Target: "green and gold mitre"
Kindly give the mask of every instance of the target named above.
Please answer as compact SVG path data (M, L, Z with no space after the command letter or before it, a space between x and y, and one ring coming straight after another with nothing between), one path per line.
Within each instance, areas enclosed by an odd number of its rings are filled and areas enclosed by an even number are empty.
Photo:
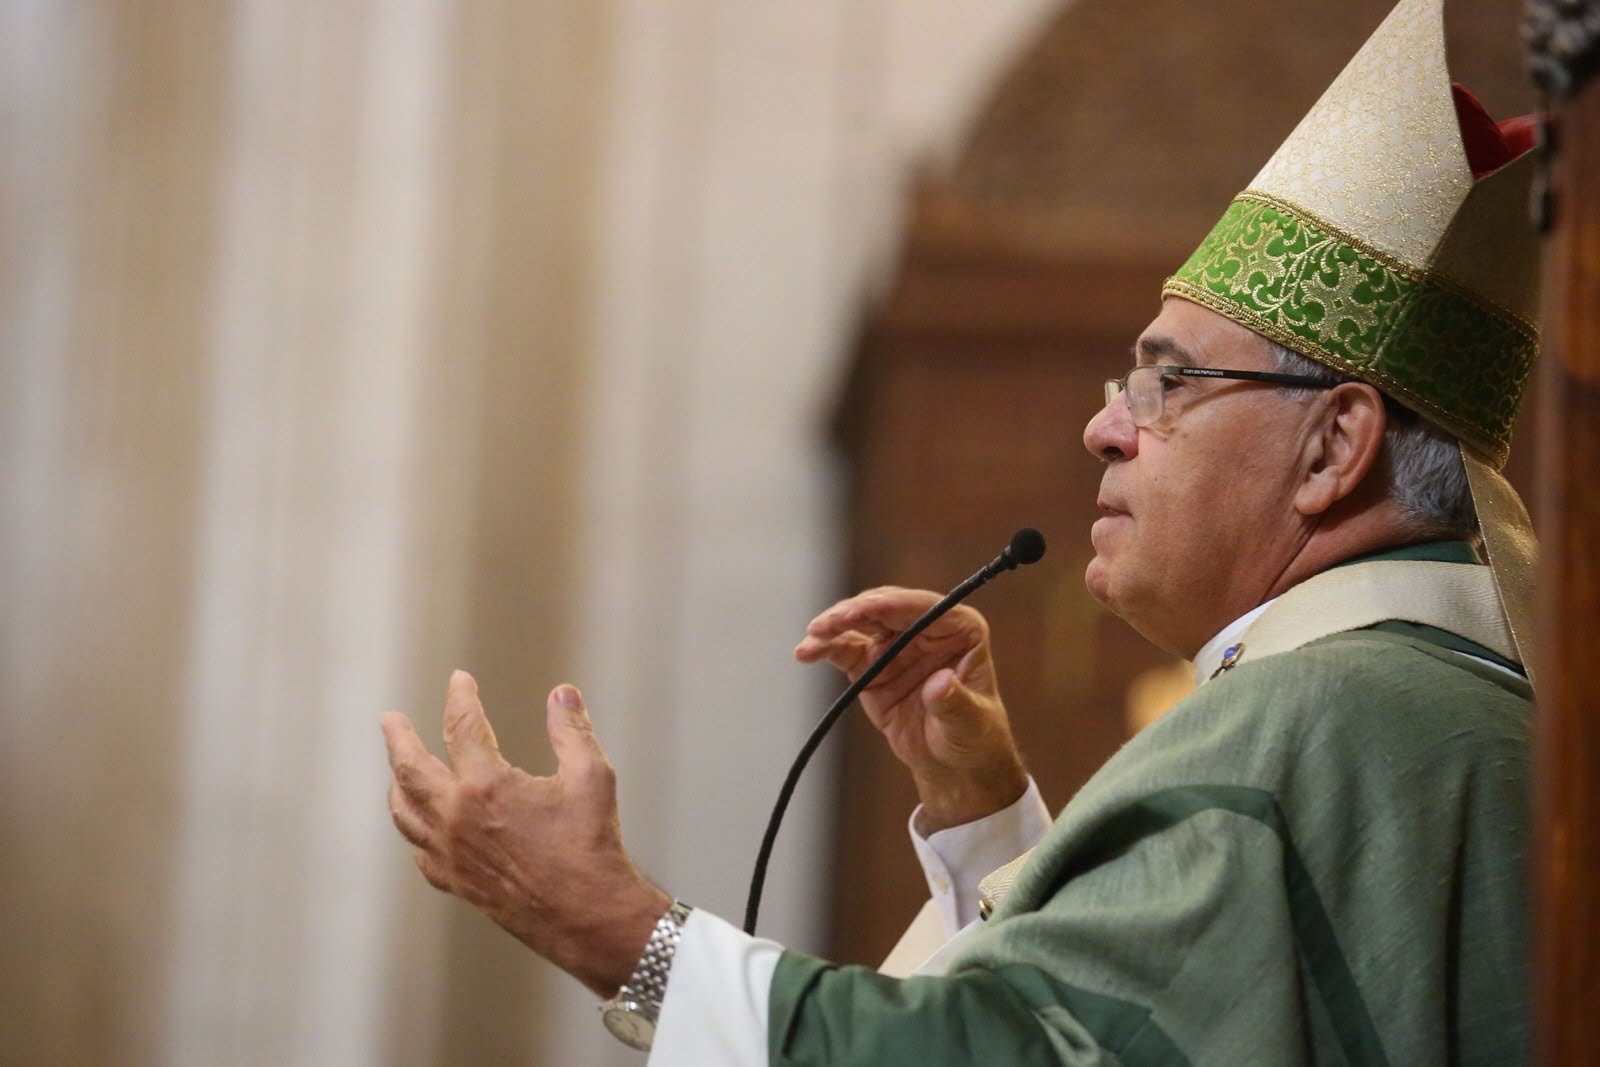
M1538 352L1539 239L1526 214L1535 153L1484 153L1481 139L1468 143L1470 118L1490 122L1469 94L1452 85L1446 58L1442 0L1401 0L1177 273L1166 281L1162 293L1196 302L1344 374L1368 382L1433 422L1461 442L1490 561L1494 565L1509 623L1526 656L1531 638L1532 532L1519 498L1498 473L1508 459L1512 426Z

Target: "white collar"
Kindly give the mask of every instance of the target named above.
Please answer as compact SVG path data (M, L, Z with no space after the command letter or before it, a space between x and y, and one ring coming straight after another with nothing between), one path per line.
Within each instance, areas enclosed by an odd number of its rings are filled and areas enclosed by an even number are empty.
M1213 675L1221 664L1225 653L1277 598L1273 598L1259 605L1226 626L1200 648L1193 661L1196 686L1202 685Z

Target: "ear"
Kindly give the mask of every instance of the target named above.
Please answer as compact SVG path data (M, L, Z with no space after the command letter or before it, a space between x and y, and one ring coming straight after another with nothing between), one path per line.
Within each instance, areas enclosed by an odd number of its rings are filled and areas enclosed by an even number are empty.
M1373 386L1357 382L1346 382L1326 392L1314 411L1311 431L1306 438L1303 459L1304 475L1294 497L1296 509L1303 515L1310 517L1321 515L1357 489L1368 475L1380 452L1387 422L1382 396Z

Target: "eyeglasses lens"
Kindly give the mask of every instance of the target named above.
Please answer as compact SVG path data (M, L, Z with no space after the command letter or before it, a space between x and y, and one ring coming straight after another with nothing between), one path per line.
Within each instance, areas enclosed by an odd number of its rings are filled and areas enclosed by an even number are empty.
M1163 393L1159 367L1137 367L1127 375L1127 399L1130 412L1136 426L1147 426L1159 421L1163 413Z

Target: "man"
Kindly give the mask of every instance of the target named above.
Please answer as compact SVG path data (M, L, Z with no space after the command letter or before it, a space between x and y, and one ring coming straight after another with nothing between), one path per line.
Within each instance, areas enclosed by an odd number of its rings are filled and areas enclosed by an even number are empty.
M1440 0L1404 0L1165 289L1162 310L1135 344L1136 364L1085 429L1085 446L1106 464L1086 581L1092 593L1157 645L1195 660L1199 690L1117 753L1051 823L1012 743L981 616L959 608L926 632L863 696L863 707L914 778L922 801L912 826L948 940L909 977L834 966L745 935L646 881L621 849L613 776L575 688L557 687L547 709L558 774L538 780L504 763L470 677L453 676L445 710L446 767L397 713L383 719L395 774L390 809L430 883L465 898L606 1000L606 1025L663 1064L1507 1063L1526 1058L1526 860L1529 687L1524 670L1527 523L1496 471L1533 355L1531 237L1512 223L1526 177L1525 124L1500 128L1447 79ZM931 602L933 594L883 588L843 601L814 620L795 654L854 673ZM1479 565L1469 542L1480 533L1493 569Z

